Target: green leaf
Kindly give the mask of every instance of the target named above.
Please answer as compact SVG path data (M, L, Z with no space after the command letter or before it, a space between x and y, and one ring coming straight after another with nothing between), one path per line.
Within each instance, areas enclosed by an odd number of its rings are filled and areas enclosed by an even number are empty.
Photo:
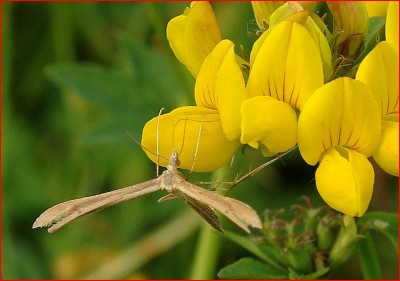
M243 258L227 266L219 271L218 277L224 279L287 279L288 275L267 264L252 258Z
M358 251L360 264L364 279L382 279L381 269L380 267L378 255L372 239L370 233L366 233L363 238L358 241Z
M139 42L136 41L127 34L121 32L117 38L120 51L120 60L126 70L134 75L135 79L141 86L144 95L146 96L155 98L154 101L160 103L160 97L162 102L161 107L167 107L178 104L194 104L194 98L193 91L188 93L184 89L181 80L179 80L176 72L167 58L166 55L148 47Z
M282 272L286 272L285 268L275 261L274 257L267 255L256 245L250 240L246 237L244 237L228 231L225 231L223 235L225 237L229 239L247 250L252 253L256 256L275 268L276 270L280 270Z
M139 96L134 90L137 86L132 79L120 72L111 69L107 69L95 64L83 63L58 63L48 66L45 70L46 75L58 86L64 90L71 91L78 95L91 105L104 109L111 112L126 112L144 105Z
M304 275L305 274L300 274L290 269L289 268L290 273L289 274L289 278L293 280L293 279L298 280L296 279L309 280L313 280L320 279L330 271L330 269L329 267L325 267L313 273Z
M380 41L380 33L385 24L385 18L383 17L371 17L369 21L369 29L367 34L365 38L364 49L360 54L356 60L355 59L354 65L356 65L362 61L365 57L376 45Z
M382 212L370 212L365 215L359 219L358 224L360 226L367 229L372 229L381 233L389 239L398 254L398 214Z
M143 125L146 121L141 114L127 119L125 118L114 118L108 121L104 121L95 127L82 137L81 143L85 145L100 144L100 145L104 144L109 145L112 143L117 144L125 144L129 145L132 144L136 147L135 141L131 137L132 135L139 143L143 127ZM141 146L138 143L137 147Z

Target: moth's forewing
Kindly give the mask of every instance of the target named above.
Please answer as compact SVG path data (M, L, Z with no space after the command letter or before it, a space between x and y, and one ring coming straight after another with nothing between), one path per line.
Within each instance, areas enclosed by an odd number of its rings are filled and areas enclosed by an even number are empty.
M110 206L150 193L154 192L160 189L159 178L158 178L131 186L93 196L72 200L55 205L44 212L39 216L33 225L33 228L42 227L48 227L48 232L51 233L59 229L71 221L77 218L90 213L98 211Z
M173 195L180 198L181 199L191 207L208 223L213 227L219 231L223 233L223 229L220 222L219 218L211 207L196 199L187 195L187 194L183 192L179 189L176 189L172 190Z
M186 182L175 187L188 198L192 198L198 202L200 202L204 205L207 205L217 210L223 214L233 222L241 228L248 233L250 233L248 226L261 229L262 225L261 220L255 210L246 204L240 201L227 197L212 192L197 186L189 182Z

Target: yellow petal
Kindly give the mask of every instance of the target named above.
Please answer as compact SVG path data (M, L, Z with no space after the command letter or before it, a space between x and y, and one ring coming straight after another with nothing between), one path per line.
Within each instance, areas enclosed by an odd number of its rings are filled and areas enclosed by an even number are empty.
M381 127L381 120L379 107L370 90L366 85L359 81L348 78L338 78L318 89L309 99L299 117L298 126L298 141L299 149L303 158L308 164L313 165L317 163L324 151L333 146L341 145L358 151L368 157L374 152L379 142Z
M187 60L187 54L185 46L185 28L187 19L187 15L183 14L172 19L168 22L167 29L167 36L171 48L177 58L182 64L186 64ZM186 8L189 13L190 9Z
M270 96L290 104L295 107L301 109L311 94L318 88L323 85L323 75L322 64L319 52L312 38L305 28L297 23L289 22L282 22L275 27L271 31L263 41L262 45L259 49L251 68L247 88L247 93L249 97L262 96L260 95Z
M325 24L319 17L312 14L309 17L309 12L305 10L302 10L281 19L279 18L276 19L277 23L281 22L282 20L296 22L303 25L307 30L311 36L319 51L323 65L324 79L325 82L330 81L333 73L332 64L332 54L327 37L331 35ZM250 56L250 67L252 68L254 62L259 50L262 45L264 41L270 33L271 29L269 29L262 34L258 40L254 44ZM277 12L289 6L285 4L278 9ZM291 2L291 6L295 5L295 2ZM319 26L317 24L314 20L318 20Z
M320 53L323 65L324 74L325 82L329 81L332 76L333 72L332 65L332 53L329 44L327 40L326 34L329 33L324 22L317 16L310 14L309 10L305 10L300 2L293 1L286 3L277 9L271 16L270 23L270 27L272 27L283 21L290 21L298 23L304 26L312 37ZM322 31L321 28L315 23L314 19L320 21L321 26L323 26ZM309 4L314 5L317 3L315 2L309 2Z
M374 17L379 16L386 17L387 10L389 1L365 1L365 3L369 17Z
M228 141L223 133L220 120L220 116L216 110L192 106L180 107L168 113L152 119L146 123L143 130L141 143L147 156L155 163L157 163L157 152L159 156L159 165L166 167L168 158L170 157L173 149L177 150L181 164L179 168L200 172L212 171L221 167L231 160L233 155L240 144L240 141Z
M251 3L257 23L260 29L262 30L266 28L266 26L264 26L264 22L269 25L271 14L279 7L285 3L284 1L251 1Z
M202 1L198 2L192 2L190 8L186 8L184 14L173 19L167 24L167 37L170 43L170 45L177 58L186 66L194 77L196 77L203 62L207 55L211 52L218 42L222 40L221 34L212 8L209 2Z
M361 63L357 72L356 79L361 81L367 85L372 89L372 92L380 105L382 117L384 118L389 115L393 115L398 116L398 101L399 87L398 89L399 67L397 57L391 45L387 42L382 41L378 44L364 59Z
M382 131L380 143L377 150L373 155L374 159L384 171L394 176L398 177L399 173L399 123L392 121L382 121Z
M332 147L324 154L316 173L316 183L318 191L326 203L332 208L350 216L362 216L367 209L372 196L374 179L374 172L371 164L364 155L350 149L346 149L342 147Z
M267 38L272 29L268 29L263 33L261 35L254 43L250 54L250 69L253 69L253 65L255 61L257 56L260 49L263 45L264 40Z
M309 11L312 12L314 11L317 5L318 1L296 1L301 5L302 5L304 9Z
M282 102L270 97L264 96L259 96L244 101L242 105L242 129L241 142L249 145L255 148L262 147L264 156L270 156L286 151L296 145L297 138L297 134L296 130L297 126L297 118L296 113L292 107L286 103Z
M391 1L388 5L388 9L387 14L385 30L386 36L386 41L387 41L392 45L395 50L397 57L399 54L399 5L398 1Z
M221 117L222 126L225 134L228 140L234 140L239 138L240 134L240 122L241 118L240 111L242 101L246 99L246 93L244 81L240 67L237 62L234 50L234 46L232 42L228 40L224 40L219 43L205 60L197 78L195 88L195 97L197 105L218 110Z
M270 27L274 26L283 21L289 21L296 22L303 25L306 21L309 15L309 11L305 10L304 9L302 5L295 1L291 1L293 2L287 2L283 5L276 9L276 11L271 15L270 20Z
M206 57L197 77L195 87L195 100L197 105L213 109L218 109L218 98L215 92L215 82L222 63L228 51L233 47L233 43L228 40L223 40L218 44L210 54Z
M312 37L320 53L321 58L323 66L324 77L324 81L327 82L331 80L333 74L332 59L332 53L326 36L321 30L316 23L312 17L308 17L308 18L304 26ZM325 30L324 30L324 32L330 32ZM317 16L316 18L320 20Z

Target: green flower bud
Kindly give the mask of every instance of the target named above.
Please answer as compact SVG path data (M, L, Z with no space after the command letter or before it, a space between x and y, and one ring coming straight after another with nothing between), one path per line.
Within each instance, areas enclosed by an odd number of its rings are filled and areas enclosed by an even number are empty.
M333 247L336 237L337 233L332 230L332 227L321 222L318 226L317 231L317 237L318 249L322 250L323 251L328 251Z
M359 237L357 234L357 227L354 218L346 215L343 219L343 223L341 227L338 235L329 255L329 263L331 268L342 264L348 260L351 256L353 254L356 243Z
M334 21L334 33L336 37L335 47L337 48L337 53L349 60L353 60L358 57L359 54L363 48L364 44L364 36L368 32L369 19L367 10L364 2L326 2L332 14Z
M295 249L289 249L287 253L288 260L291 268L295 270L296 272L305 274L307 273L311 273L313 270L313 264L312 259L305 249L297 248Z

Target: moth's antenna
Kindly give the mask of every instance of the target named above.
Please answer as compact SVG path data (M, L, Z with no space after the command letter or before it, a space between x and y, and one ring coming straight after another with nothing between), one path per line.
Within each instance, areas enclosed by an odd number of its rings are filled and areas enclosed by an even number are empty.
M152 154L157 156L156 154L147 148L142 145L139 141L128 132L126 132L131 139L138 145L143 149ZM164 160L168 160L169 159L160 155L160 157L166 159Z
M163 109L162 107L159 112L157 122L156 139L156 149L157 165L156 169L157 173L157 178L159 175L159 161L160 157L159 150L159 133L160 117L163 111L165 111L164 107Z

